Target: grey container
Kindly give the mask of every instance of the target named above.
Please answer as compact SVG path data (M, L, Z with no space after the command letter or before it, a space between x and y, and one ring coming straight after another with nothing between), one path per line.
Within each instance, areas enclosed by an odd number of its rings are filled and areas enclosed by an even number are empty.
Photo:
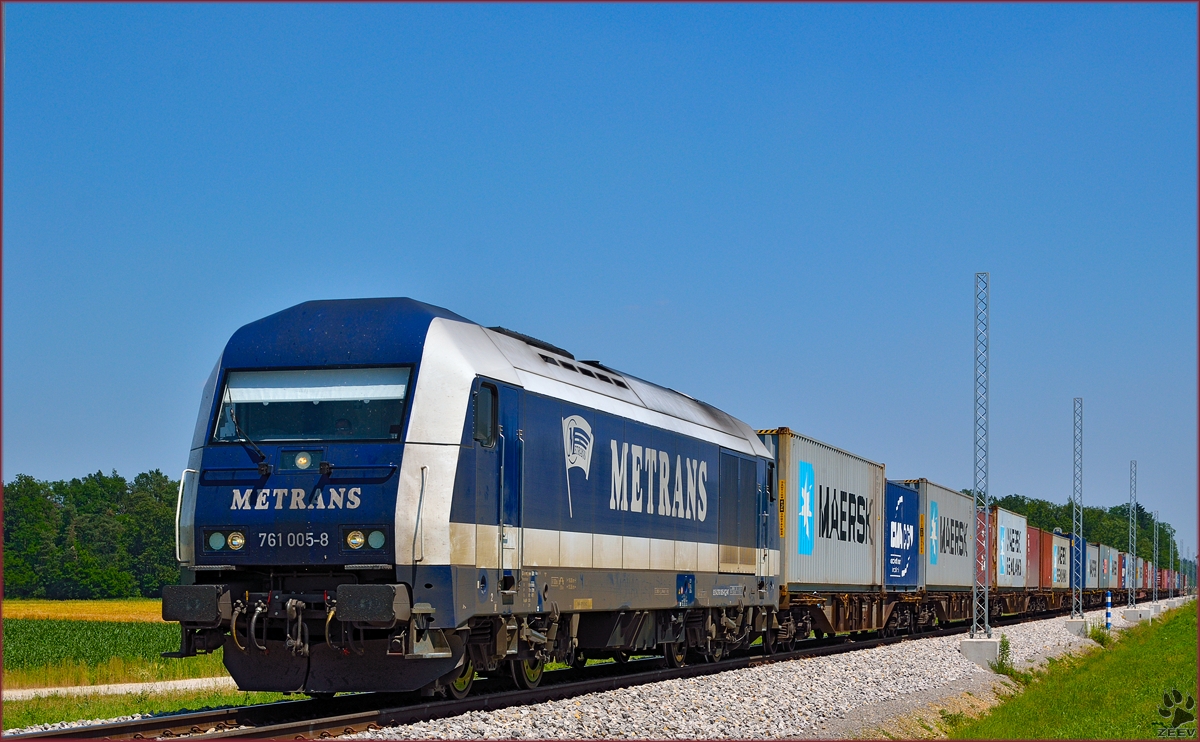
M1095 589L1100 587L1099 577L1100 575L1100 548L1099 544L1089 543L1087 547L1088 553L1087 574L1085 578L1085 589Z
M1052 589L1068 589L1070 577L1070 539L1056 533L1053 536L1051 556L1052 572Z
M790 591L855 590L881 590L883 579L882 565L885 476L883 465L796 433L786 427L759 431L759 435L777 462L781 539L780 580Z
M1026 570L1027 522L1026 517L995 506L993 510L996 516L996 532L994 536L996 567L996 587L1001 588L1024 588L1026 584L1025 574Z
M902 480L904 484L919 491L923 510L923 566L922 583L928 591L951 590L970 590L974 581L973 562L975 508L973 498L923 478L914 480Z
M1119 587L1118 580L1117 559L1118 553L1115 548L1102 544L1099 547L1099 573L1098 580L1100 589L1113 589Z

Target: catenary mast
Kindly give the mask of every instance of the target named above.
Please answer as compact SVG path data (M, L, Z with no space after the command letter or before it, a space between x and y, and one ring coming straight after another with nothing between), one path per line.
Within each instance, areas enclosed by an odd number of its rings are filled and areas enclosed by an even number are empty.
M974 308L975 341L974 348L975 427L974 432L974 484L973 493L976 516L974 550L976 568L972 591L972 621L970 635L971 639L982 633L990 638L992 633L989 621L988 593L990 585L990 560L988 551L990 542L990 528L988 486L988 419L989 305L990 272L975 273ZM983 570L979 569L982 560Z

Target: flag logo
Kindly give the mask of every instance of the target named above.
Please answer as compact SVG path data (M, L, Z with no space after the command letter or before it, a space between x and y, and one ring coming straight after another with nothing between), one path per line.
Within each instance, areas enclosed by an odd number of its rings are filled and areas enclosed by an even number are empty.
M582 416L573 415L562 419L564 446L564 453L566 469L569 514L573 519L573 507L571 496L570 470L577 467L583 471L585 480L589 478L593 441L593 436L590 424Z

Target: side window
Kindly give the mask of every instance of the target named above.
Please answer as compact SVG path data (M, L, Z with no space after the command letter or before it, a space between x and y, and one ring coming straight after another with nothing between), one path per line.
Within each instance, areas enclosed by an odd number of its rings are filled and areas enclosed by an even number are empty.
M495 387L489 384L481 384L475 399L474 422L474 440L479 442L486 447L492 447L495 442L496 420L496 400L497 396Z

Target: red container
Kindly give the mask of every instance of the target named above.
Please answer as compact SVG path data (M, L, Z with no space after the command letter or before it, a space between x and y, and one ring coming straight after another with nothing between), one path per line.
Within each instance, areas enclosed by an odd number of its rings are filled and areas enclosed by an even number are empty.
M989 513L990 530L989 537L989 545L986 551L986 555L976 555L976 579L983 584L984 574L983 570L986 563L990 573L990 581L986 583L994 589L997 585L996 580L995 563L994 556L997 531L995 509ZM977 511L976 520L976 533L981 533L984 527L983 515Z
M1044 586L1048 589L1052 586L1054 569L1052 545L1053 546L1052 533L1045 531L1041 531L1041 544L1039 548L1040 566L1038 573L1039 575L1039 584Z
M1031 526L1027 530L1026 569L1027 589L1038 589L1042 587L1042 572L1040 559L1042 538L1042 530Z

